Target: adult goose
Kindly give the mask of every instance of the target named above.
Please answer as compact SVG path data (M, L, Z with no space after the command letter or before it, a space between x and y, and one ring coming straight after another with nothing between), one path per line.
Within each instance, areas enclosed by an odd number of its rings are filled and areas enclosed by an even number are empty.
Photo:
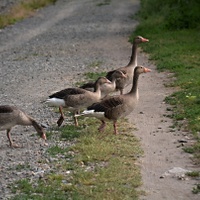
M137 36L136 38L135 36L132 47L132 52L131 57L129 62L126 66L118 68L118 69L110 71L107 73L106 78L110 80L112 79L112 75L116 70L120 70L124 72L128 76L123 80L117 80L116 83L116 90L119 90L121 95L122 93L123 95L123 89L128 85L132 83L133 76L132 76L134 69L137 65L137 48L138 44L150 41L148 39L144 38L141 36Z
M111 75L111 83L107 83L101 86L101 97L102 99L108 95L110 93L115 91L116 89L116 81L123 81L127 76L124 71L124 74L123 71L118 70L114 70L116 71ZM79 87L90 91L93 91L95 86L95 82L89 82Z
M128 115L133 111L135 107L139 97L138 94L138 79L140 74L143 73L150 72L151 70L142 66L137 66L134 70L134 75L133 80L132 87L129 93L120 95L112 96L105 99L100 102L96 103L95 103L87 108L88 109L84 111L80 114L75 115L78 116L83 115L88 116L92 116L97 118L101 120L101 124L98 130L101 132L102 131L103 131L106 125L106 120L108 120L113 121L114 133L117 134L117 128L116 124L118 119L124 117Z
M107 83L111 83L107 78L103 77L99 77L97 81L95 83L94 92L90 91L80 88L68 88L55 93L48 97L50 98L45 102L47 103L51 106L55 106L59 107L59 110L61 115L57 122L58 126L61 126L64 120L64 115L62 110L62 106L63 107L72 112L73 112L73 115L75 126L78 126L78 122L76 116L75 118L75 114L81 109L85 109L90 105L101 100L101 86Z
M21 110L15 106L5 105L1 105L0 108L0 130L6 130L7 132L7 136L11 147L19 147L19 146L13 143L10 133L12 128L16 125L29 126L33 126L39 135L45 140L46 140L46 136L44 131L42 127L31 117Z

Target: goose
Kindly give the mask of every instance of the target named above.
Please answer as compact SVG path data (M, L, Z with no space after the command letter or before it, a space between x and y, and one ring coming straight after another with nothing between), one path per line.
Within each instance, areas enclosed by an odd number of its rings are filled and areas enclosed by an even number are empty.
M140 74L143 73L150 72L151 70L142 66L137 66L134 70L134 75L133 80L132 87L129 93L125 94L117 95L109 97L88 107L87 110L86 110L81 113L76 115L77 117L82 115L92 117L90 116L95 117L103 122L102 123L98 129L101 133L103 131L106 125L106 121L113 121L114 133L118 135L117 128L117 120L128 115L133 111L135 107L139 97L138 92L138 79Z
M128 76L123 80L117 80L116 83L116 90L119 90L121 95L122 93L123 95L123 89L128 85L132 83L132 80L133 76L132 76L134 69L137 65L137 48L138 44L150 41L148 39L144 38L141 36L136 36L134 39L132 47L132 52L131 57L129 62L126 66L118 68L118 69L110 71L106 74L106 78L110 80L112 79L112 75L116 70L120 70L124 72Z
M68 88L55 93L49 96L49 100L48 98L45 102L51 106L55 106L60 108L59 109L61 115L57 122L58 126L61 126L64 120L64 115L62 109L62 107L66 107L65 108L73 113L74 122L75 126L78 126L78 122L76 116L75 118L75 114L81 109L85 109L90 105L94 103L99 101L101 98L101 86L106 83L110 84L111 83L107 78L103 77L99 77L95 83L95 87L94 92L90 91L80 88Z
M7 131L7 135L10 145L10 147L19 147L18 145L13 143L10 133L12 128L16 125L29 126L33 126L39 135L45 140L46 140L46 136L44 131L43 129L33 118L26 114L26 113L15 106L5 105L0 105L0 131L6 130Z
M128 76L125 73L125 72L119 70L115 70L115 71L111 76L111 83L107 83L101 86L101 97L102 99L108 95L110 93L115 91L116 89L116 81L118 81L122 80L122 81ZM79 87L90 91L92 91L94 90L95 83L93 82L89 82Z

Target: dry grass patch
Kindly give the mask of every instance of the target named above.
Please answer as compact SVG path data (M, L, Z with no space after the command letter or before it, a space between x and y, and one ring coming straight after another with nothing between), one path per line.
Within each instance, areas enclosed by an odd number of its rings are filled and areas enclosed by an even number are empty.
M56 2L58 0L23 0L25 1L20 1L22 2L18 4L13 6L8 13L0 15L0 28L3 28L9 25L16 23L16 22L28 17L32 16L35 12L36 10L40 8Z

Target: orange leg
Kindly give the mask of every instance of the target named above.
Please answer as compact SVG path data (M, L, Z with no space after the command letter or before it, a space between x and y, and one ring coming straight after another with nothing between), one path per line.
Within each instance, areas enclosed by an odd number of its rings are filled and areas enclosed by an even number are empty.
M103 132L105 128L106 124L106 122L102 120L101 121L102 123L99 128L98 127L99 132Z
M64 120L64 115L62 110L62 106L59 106L59 110L61 115L57 122L58 126L60 127L62 124Z
M118 134L117 127L117 121L114 121L113 124L114 130L114 134L117 135Z
M18 148L19 146L18 145L13 143L11 138L11 134L10 136L11 129L7 129L7 135L10 145L10 147L14 148L14 147Z
M10 133L11 131L11 129L8 129L7 131L7 135L11 148L13 145L13 144Z

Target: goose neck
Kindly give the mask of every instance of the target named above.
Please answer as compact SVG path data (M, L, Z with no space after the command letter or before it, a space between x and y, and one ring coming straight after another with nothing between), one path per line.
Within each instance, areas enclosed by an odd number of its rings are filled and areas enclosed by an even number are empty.
M38 134L42 137L44 133L44 130L43 129L35 120L31 119L32 126L34 127Z
M138 84L139 74L138 73L134 73L133 82L131 90L129 93L130 94L134 95L138 95Z
M136 66L137 64L137 44L135 43L133 43L132 48L132 52L130 60L127 66L133 65Z

